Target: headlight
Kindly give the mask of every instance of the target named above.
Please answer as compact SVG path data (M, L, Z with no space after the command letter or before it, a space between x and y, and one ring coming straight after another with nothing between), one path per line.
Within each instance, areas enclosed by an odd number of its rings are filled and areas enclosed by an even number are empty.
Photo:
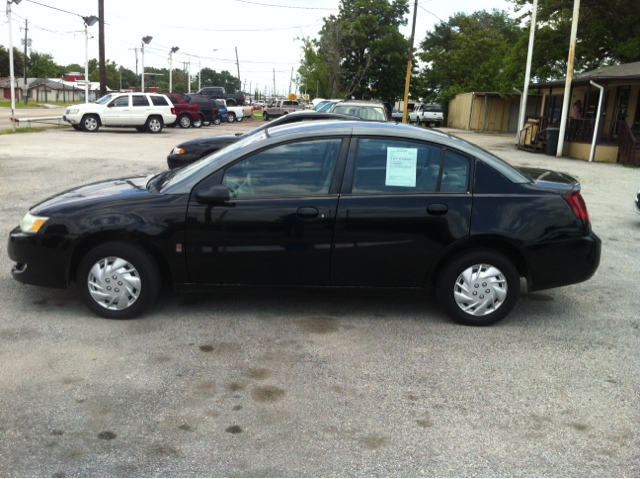
M79 111L79 109L67 109L66 112L66 114L77 114Z
M172 153L175 155L179 155L184 153L185 151L184 149L177 147L175 147Z
M23 233L37 233L41 227L49 218L47 217L42 217L34 216L29 213L26 213L20 222L20 228Z

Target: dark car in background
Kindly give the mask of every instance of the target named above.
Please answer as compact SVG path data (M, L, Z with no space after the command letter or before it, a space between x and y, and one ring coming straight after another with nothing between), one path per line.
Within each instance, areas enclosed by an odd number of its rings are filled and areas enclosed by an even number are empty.
M27 284L63 288L74 282L88 309L108 319L129 319L141 314L158 296L163 280L177 291L197 291L242 285L266 287L347 287L436 289L441 308L457 323L480 326L496 323L511 311L519 296L521 278L525 278L530 292L589 280L599 266L601 242L593 232L578 182L570 176L546 170L513 167L488 152L449 135L396 123L352 121L310 121L269 127L186 167L152 175L133 176L78 187L34 205L9 235L8 256L14 261L13 278Z
M282 116L244 134L226 135L191 140L180 144L175 147L167 157L168 168L178 168L194 162L227 146L238 141L243 138L261 131L267 128L272 128L279 125L304 121L333 120L357 120L358 118L352 116L311 111L301 111Z

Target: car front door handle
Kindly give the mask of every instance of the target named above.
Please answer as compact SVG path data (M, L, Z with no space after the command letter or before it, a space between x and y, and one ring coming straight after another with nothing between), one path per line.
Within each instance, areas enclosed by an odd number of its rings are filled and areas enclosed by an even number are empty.
M428 213L434 215L443 215L447 213L448 209L447 205L443 204L439 204L435 203L437 204L432 204L428 205L427 210Z
M317 217L319 212L316 208L312 207L302 207L297 210L297 215L299 218L306 219L312 219Z

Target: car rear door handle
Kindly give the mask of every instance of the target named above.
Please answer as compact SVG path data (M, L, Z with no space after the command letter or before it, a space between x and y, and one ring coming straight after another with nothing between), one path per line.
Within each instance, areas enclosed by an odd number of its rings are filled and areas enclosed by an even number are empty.
M447 213L448 209L447 205L443 204L439 204L435 203L437 204L432 204L428 205L427 210L428 213L434 215L443 215Z
M316 208L312 207L302 207L297 210L297 216L303 219L312 219L317 217L319 212Z

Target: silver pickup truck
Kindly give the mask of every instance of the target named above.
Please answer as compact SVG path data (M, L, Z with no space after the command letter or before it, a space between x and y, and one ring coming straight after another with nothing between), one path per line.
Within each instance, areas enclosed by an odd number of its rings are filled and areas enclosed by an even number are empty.
M293 100L277 100L272 106L268 106L263 109L263 117L266 122L270 119L279 117L295 111L299 111L303 110L303 105L297 101Z
M439 127L444 120L442 107L436 104L424 104L419 106L409 113L409 117L408 119L409 123L417 123L418 125L423 124L427 126L434 124L435 127Z

